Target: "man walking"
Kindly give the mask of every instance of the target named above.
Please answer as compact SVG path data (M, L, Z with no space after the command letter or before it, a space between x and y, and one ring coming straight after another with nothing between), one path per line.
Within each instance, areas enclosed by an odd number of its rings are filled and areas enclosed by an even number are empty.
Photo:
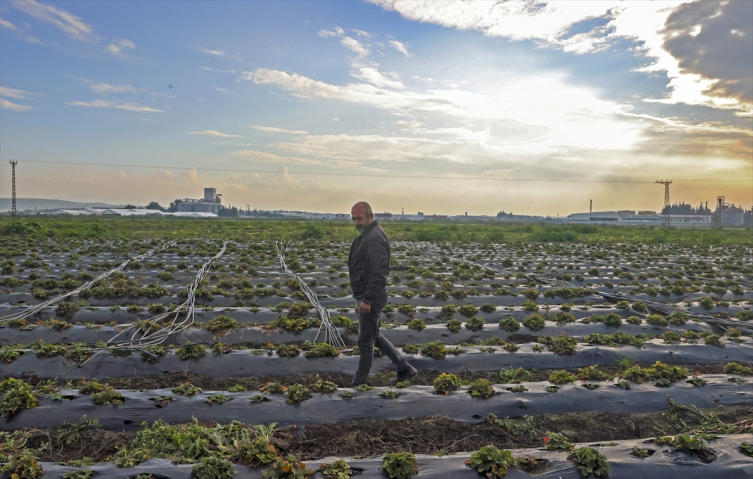
M390 258L390 248L388 239L383 229L374 218L371 206L365 202L358 202L352 207L351 214L355 226L360 234L353 242L350 249L348 263L351 287L355 298L358 303L359 319L359 336L357 342L360 352L359 365L352 386L366 383L372 365L374 346L378 347L393 363L397 370L397 375L391 384L406 380L415 376L417 372L394 347L390 342L379 333L381 313L388 300L387 286Z

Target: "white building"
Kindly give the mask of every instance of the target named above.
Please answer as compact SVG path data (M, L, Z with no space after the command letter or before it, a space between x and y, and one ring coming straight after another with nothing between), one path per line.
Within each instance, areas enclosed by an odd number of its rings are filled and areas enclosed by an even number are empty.
M200 199L192 199L186 198L181 200L178 204L178 212L183 213L206 212L218 215L223 208L221 201L221 196L223 195L217 193L215 188L204 188L204 197Z

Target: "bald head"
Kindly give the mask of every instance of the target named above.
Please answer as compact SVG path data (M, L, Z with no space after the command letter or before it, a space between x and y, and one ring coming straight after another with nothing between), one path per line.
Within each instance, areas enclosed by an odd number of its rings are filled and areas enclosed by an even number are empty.
M362 201L356 203L351 210L351 216L355 226L358 231L361 232L373 221L373 212L371 206L366 202Z

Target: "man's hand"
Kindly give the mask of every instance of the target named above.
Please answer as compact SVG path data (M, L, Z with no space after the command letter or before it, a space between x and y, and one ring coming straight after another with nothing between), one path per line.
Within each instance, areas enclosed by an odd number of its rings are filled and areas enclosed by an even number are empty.
M359 312L362 314L367 314L369 313L371 309L371 305L368 304L364 302L360 302L359 307Z

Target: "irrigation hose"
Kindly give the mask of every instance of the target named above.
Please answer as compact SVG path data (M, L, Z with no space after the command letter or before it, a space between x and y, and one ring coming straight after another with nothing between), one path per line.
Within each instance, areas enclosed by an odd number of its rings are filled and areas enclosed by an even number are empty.
M78 294L93 287L98 282L104 280L114 273L122 271L130 262L137 262L148 258L156 253L176 245L177 241L172 240L142 254L129 259L124 262L117 267L101 274L92 280L83 284L77 288L71 291L39 304L27 309L22 314L10 315L0 319L0 323L18 319L25 319L67 298Z

